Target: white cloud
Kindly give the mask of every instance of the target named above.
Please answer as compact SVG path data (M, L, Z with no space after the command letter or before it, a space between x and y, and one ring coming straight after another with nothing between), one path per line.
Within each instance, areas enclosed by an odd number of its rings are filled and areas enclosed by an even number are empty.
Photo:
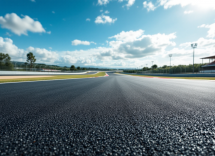
M76 40L78 39L72 41L72 45L76 45L74 46L81 45L90 45L90 43L91 42L87 41Z
M118 18L113 19L109 16L103 15L103 14L99 16L98 16L95 21L95 23L100 24L110 23L114 23L117 19Z
M104 5L108 4L110 0L98 0L98 4L100 5Z
M94 42L85 41L77 40L78 39L72 41L72 45L76 45L74 46L81 45L90 45L92 43L93 44L97 44Z
M179 48L174 48L162 54L164 56L160 56L163 57L168 58L168 54L173 54L173 57L175 65L178 64L188 64L192 63L193 59L193 51L191 47L192 42L193 43L197 43L198 45L196 49L195 50L195 63L201 63L201 62L200 58L208 56L210 56L214 55L215 41L215 39L211 39L199 38L198 40L190 42L188 42L180 44Z
M110 12L107 10L103 13L108 14Z
M190 10L191 11L184 11L184 14L190 14L194 12Z
M126 6L128 8L132 6L135 2L135 0L118 0L118 2L128 1L128 3L127 4L122 6L122 7Z
M200 49L212 48L210 49L215 48L215 39L210 39L200 38L196 41L183 43L184 44L180 44L180 47L187 49L191 49L191 44L193 43L197 43L198 44L197 48Z
M135 0L118 0L118 2L128 1L128 2L125 6L129 7L128 8L134 4L135 2ZM111 0L98 0L98 4L100 5L104 5L108 4ZM103 12L103 10L100 10L100 12ZM123 5L123 7L124 7L124 6Z
M108 38L110 38L110 39L114 38L119 41L126 42L131 42L135 40L140 38L144 33L144 31L140 29L136 31L126 31L128 32L123 31L118 34Z
M86 21L90 21L90 18L87 18Z
M100 12L103 12L103 10L100 10Z
M47 31L47 34L51 34L51 31Z
M37 60L36 59L36 63L54 64L67 65L71 65L71 63L79 63L80 65L91 64L95 61L95 58L92 58L92 54L103 50L99 48L94 49L90 49L85 51L82 50L78 51L66 51L57 52L45 49L46 48L42 48L28 47L25 51L24 49L20 49L15 45L14 45L12 40L8 38L4 38L0 37L0 52L4 53L8 53L11 57L11 60L14 61L18 61L25 62L26 60L26 56L28 52L33 52ZM49 49L52 49L50 46ZM80 54L81 52L81 56Z
M28 49L27 47L26 53L28 52L32 52L35 56L37 60L37 62L45 62L47 64L53 64L55 62L59 60L59 54L55 52L47 50L48 49L42 48L44 49L39 48L29 47Z
M174 33L166 35L166 34L145 35L144 36L144 31L140 29L141 30L133 31L126 31L128 32L123 31L115 36L109 37L109 39L115 39L115 41L113 40L109 42L110 48L109 50L98 54L97 57L102 60L120 60L139 59L148 56L153 55L164 52L167 47L176 45L174 41L173 43L171 40L176 38L176 36Z
M0 52L4 53L8 53L12 58L17 58L15 59L22 57L23 57L24 51L25 50L20 49L15 45L14 45L12 40L8 38L4 38L0 37Z
M181 7L184 7L190 5L197 6L201 8L205 8L209 9L212 8L210 9L215 9L215 1L213 0L158 0L158 1L162 7L163 5L165 9L167 9L177 5L181 5Z
M214 23L210 25L208 25L204 24L198 27L199 28L208 28L209 29L207 33L208 33L207 37L210 38L214 38L215 36L215 23Z
M35 21L31 18L28 16L24 16L24 18L21 18L14 13L10 13L12 14L6 14L5 17L0 16L0 24L2 28L5 28L10 30L14 33L20 36L20 35L25 34L23 35L28 35L27 33L28 31L36 33L46 32L45 30L39 21Z
M143 1L143 7L147 9L147 11L154 11L156 8L153 4L152 2L148 2L148 4L146 0L144 3Z
M46 49L45 49L30 47L25 50L24 49L20 49L15 45L14 45L12 40L8 38L4 38L0 37L0 52L4 53L8 53L11 57L11 60L14 61L20 61L25 62L26 60L26 54L29 52L33 52L36 57L38 63L39 62L44 63L51 64L59 60L60 56L55 52L50 51ZM51 47L48 48L51 49Z
M53 14L55 14L55 11L52 11Z
M31 0L31 2L37 2L35 0Z
M73 64L86 65L84 66L88 65L92 66L93 64L93 66L97 64L98 63L94 63L98 60L97 59L94 55L101 52L106 51L106 48L100 47L95 48L86 50L67 51L61 53L61 58L62 58L61 60L63 63L70 64L70 65Z
M191 6L195 6L199 8L208 10L209 9L215 9L215 1L213 0L157 0L155 4L157 5L154 5L151 1L149 2L145 1L144 3L143 1L144 8L147 8L148 11L153 11L158 7L162 6L165 8L163 9L168 9L173 7L174 6L180 5L181 7L185 7L191 5ZM190 11L185 11L184 14L189 14L193 12Z
M135 2L135 0L128 0L128 2L126 6L128 7L132 6Z
M175 58L174 62L177 64L188 64L192 63L193 51L191 47L191 44L194 43L198 43L198 45L196 49L195 50L195 63L201 63L201 62L200 58L208 56L210 56L214 55L215 41L215 39L210 39L200 38L197 40L192 42L188 42L180 44L179 48L174 48L168 51L164 54L163 54L167 59L168 55L169 54L173 54L173 58Z

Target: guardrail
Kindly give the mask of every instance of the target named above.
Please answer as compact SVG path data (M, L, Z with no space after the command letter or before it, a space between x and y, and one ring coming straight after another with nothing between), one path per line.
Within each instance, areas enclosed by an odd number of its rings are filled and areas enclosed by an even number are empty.
M161 74L157 73L152 74L154 73L143 73L145 74L141 73L124 73L127 74L132 74L136 75L134 74L143 75L156 76L160 76L175 77L215 77L215 73L205 73L191 74L165 74L159 73Z
M0 75L71 75L75 74L73 75L78 74L85 74L88 72L68 72L70 73L64 72L40 72L34 71L36 72L28 71L0 71Z

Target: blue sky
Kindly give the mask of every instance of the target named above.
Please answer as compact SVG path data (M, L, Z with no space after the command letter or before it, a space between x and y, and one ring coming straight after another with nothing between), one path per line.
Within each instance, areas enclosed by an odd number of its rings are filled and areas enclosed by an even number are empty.
M195 62L200 63L200 58L206 56L215 55L214 49L215 45L215 0L122 0L25 0L20 1L14 0L0 0L0 52L9 53L13 61L25 61L27 52L31 51L35 54L38 63L54 64L63 66L65 65L69 66L72 64L83 66L88 66L118 68L139 68L145 66L151 66L151 61L161 66L169 63L168 55L173 53L173 64L192 64L192 51L190 44L194 42L198 43L198 47L196 50L196 55Z

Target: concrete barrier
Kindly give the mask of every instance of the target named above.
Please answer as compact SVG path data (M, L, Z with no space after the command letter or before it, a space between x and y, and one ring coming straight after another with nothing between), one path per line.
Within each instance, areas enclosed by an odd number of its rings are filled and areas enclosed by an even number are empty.
M74 75L81 74L85 74L88 72L79 72L73 73L59 72L36 72L22 71L0 71L0 75L3 75L1 76L6 75Z
M200 71L200 73L215 73L215 70L202 70L204 71Z
M146 74L139 73L137 74L139 75L143 75L156 76L160 76L175 77L215 77L215 74L213 73L205 73L191 74L155 74L157 73L153 74L150 73ZM136 74L138 73L124 73L127 74Z

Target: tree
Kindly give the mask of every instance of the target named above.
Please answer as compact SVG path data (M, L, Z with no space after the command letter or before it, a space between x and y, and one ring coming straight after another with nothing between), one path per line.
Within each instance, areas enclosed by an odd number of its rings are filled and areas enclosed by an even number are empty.
M163 65L162 69L163 68L167 68L167 65Z
M78 66L77 69L78 70L82 69Z
M70 70L73 70L71 71L75 70L75 66L73 65L71 65Z
M32 52L29 52L27 55L27 62L31 63L30 64L30 68L32 68L33 63L37 62L36 61L35 57Z
M10 62L10 58L11 59L9 55L8 54L0 53L0 62L1 64L5 64L6 62Z
M147 71L148 69L148 67L143 67L142 69L143 71Z
M158 67L155 63L152 67L154 69L156 69Z
M12 67L12 63L10 62L11 58L10 58L9 54L0 53L0 66L3 66Z

